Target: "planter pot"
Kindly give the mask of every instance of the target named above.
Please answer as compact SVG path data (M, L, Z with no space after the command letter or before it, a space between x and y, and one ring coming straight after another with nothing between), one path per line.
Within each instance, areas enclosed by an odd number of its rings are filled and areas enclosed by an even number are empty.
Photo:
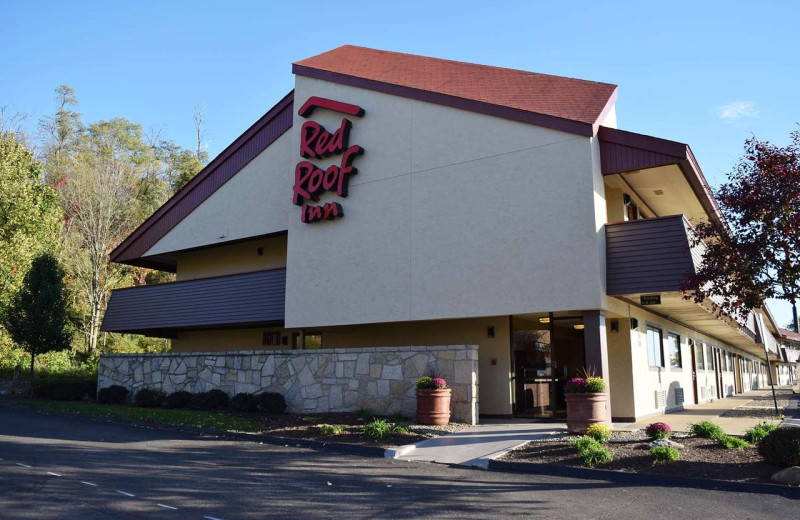
M417 405L417 423L424 425L448 425L450 418L450 411L451 389L447 388L444 389L431 389L427 390L419 389L416 390Z
M584 434L589 426L593 424L602 424L611 427L609 397L608 393L574 393L576 394L565 394L567 409L567 425L569 432L574 433Z

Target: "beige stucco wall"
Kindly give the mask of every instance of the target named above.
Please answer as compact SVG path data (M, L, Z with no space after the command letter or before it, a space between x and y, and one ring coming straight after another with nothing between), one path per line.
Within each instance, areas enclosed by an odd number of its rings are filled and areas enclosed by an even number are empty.
M606 325L608 350L611 412L613 418L635 417L634 388L634 378L631 351L631 334L626 332L630 330L630 319L607 318ZM619 328L618 332L612 332L610 322L612 320L616 320Z
M287 235L253 240L230 245L177 254L177 281L254 271L286 267L286 257ZM262 253L259 256L259 247Z
M287 230L287 213L291 204L291 188L293 180L293 170L296 147L292 145L292 132L286 132L216 191L147 251L144 256L177 251L279 232Z
M176 338L172 340L172 351L185 352L233 351L233 350L266 349L274 348L279 349L287 347L282 346L267 347L262 345L263 333L269 331L281 331L284 336L287 332L279 328L255 328L253 329L234 329L191 331L179 332Z
M591 139L489 116L297 76L295 95L298 104L313 94L360 105L367 111L363 118L354 117L350 143L361 145L366 153L353 162L360 172L350 180L350 194L345 200L323 193L320 202L341 201L345 218L310 225L302 223L296 206L289 213L286 326L301 327L501 315L557 309L600 308L604 273L595 204L603 183L597 183ZM312 118L331 130L339 127L340 115L320 110ZM299 148L299 131L304 120L296 116L292 140ZM317 162L321 167L338 162L339 155Z

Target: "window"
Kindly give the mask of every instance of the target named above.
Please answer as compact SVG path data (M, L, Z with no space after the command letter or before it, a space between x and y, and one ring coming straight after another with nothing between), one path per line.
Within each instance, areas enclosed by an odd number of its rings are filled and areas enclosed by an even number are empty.
M681 350L680 335L670 333L668 336L668 345L670 361L670 366L673 368L682 368Z
M633 202L632 198L627 194L623 194L624 212L624 220L627 221L637 220L646 218L641 212L637 204Z
M292 338L292 349L319 349L322 345L322 338L321 333L317 332L315 333L305 333L302 343L301 340L300 333L293 333Z
M664 367L663 352L663 340L662 331L654 327L648 326L647 331L648 361L650 366L659 367Z
M703 346L702 342L698 341L694 341L694 347L693 345L694 350L695 362L695 370L703 369L704 365L703 358Z
M705 362L704 366L705 370L713 370L713 355L712 346L706 342L704 351L705 355L704 356Z
M281 344L281 336L280 332L274 331L263 332L262 343L263 346L276 346Z

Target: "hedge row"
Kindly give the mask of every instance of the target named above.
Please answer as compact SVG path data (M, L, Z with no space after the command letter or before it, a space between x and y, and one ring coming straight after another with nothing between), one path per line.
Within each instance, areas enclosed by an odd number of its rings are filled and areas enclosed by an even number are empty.
M268 392L258 394L242 393L237 394L232 399L223 391L216 389L207 392L193 393L182 391L166 394L160 391L148 389L141 389L133 397L134 406L149 408L187 408L197 410L224 410L229 408L238 411L247 412L280 413L286 409L286 402L281 394ZM129 399L129 391L124 387L116 385L101 389L98 393L98 401L102 404L125 404Z

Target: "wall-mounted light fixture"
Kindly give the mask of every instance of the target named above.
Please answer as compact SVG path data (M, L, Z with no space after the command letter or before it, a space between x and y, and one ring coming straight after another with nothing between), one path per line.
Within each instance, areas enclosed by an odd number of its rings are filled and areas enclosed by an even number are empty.
M487 330L487 336L490 338L494 338L495 336L495 328L494 326L490 326Z
M262 257L264 252L263 247L258 247L257 250L257 255Z
M573 328L576 330L584 330L585 326L585 325L581 323L582 324L577 324L573 325Z
M541 323L545 323L545 324L550 322L550 318L548 317L541 317L537 320Z
M638 328L638 319L634 318L631 318L631 329L633 330Z
M619 332L619 324L618 320L615 319L610 321L610 327L611 331L615 333Z

